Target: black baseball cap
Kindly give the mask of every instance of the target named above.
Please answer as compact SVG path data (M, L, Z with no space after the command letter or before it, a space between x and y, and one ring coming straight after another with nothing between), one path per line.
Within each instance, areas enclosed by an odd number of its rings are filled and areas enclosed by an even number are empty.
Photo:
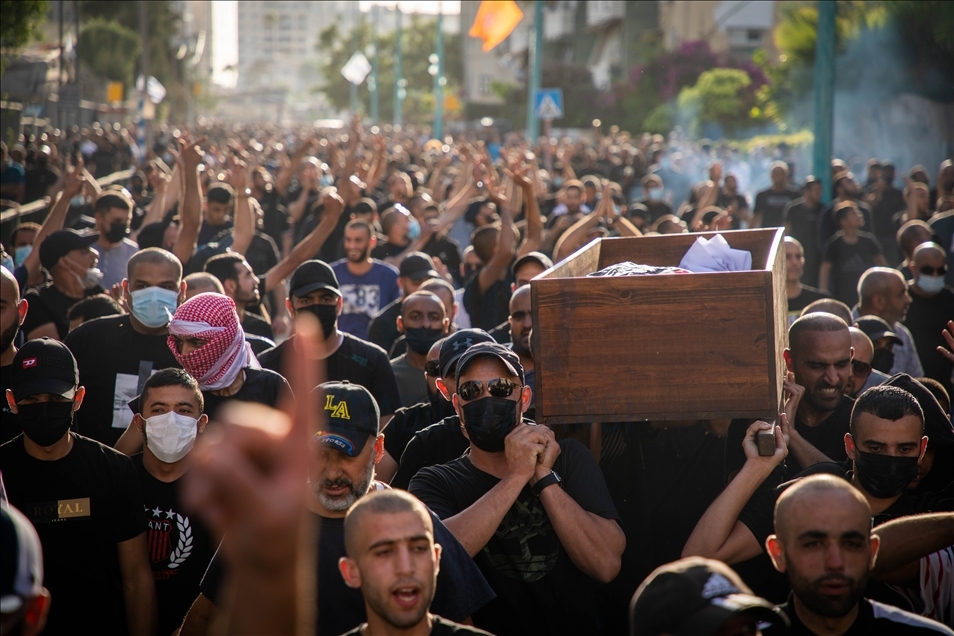
M332 291L337 295L341 296L338 280L332 268L326 263L316 259L304 262L296 269L291 278L289 288L291 296L302 297L317 290L324 289Z
M359 456L371 435L377 437L379 430L380 411L375 399L367 389L362 386L345 382L327 382L320 385L314 391L324 391L324 403L323 407L327 421L325 427L314 435L315 441L332 447L350 457Z
M452 375L451 368L470 347L476 344L485 342L491 343L496 341L486 331L479 329L464 329L456 332L447 337L441 345L439 356L439 364L441 376L445 378Z
M551 259L541 252L536 251L532 251L517 259L514 263L511 269L514 274L526 263L535 262L542 266L545 270L553 267L553 263Z
M47 393L72 398L79 383L76 361L69 349L59 341L45 337L28 341L17 352L12 365L11 388L17 400L43 393Z
M59 260L73 250L84 249L89 247L97 241L99 234L83 234L72 229L64 229L52 233L45 238L40 246L40 261L42 266L48 270L55 266Z
M882 386L894 386L902 389L912 394L918 402L922 409L924 417L924 430L929 440L929 445L933 448L940 446L954 446L954 427L948 415L928 388L906 373L902 372L894 375L883 383Z
M874 342L881 338L887 337L897 344L904 344L898 335L891 331L891 326L884 320L878 316L870 315L859 317L854 324L862 331Z
M482 357L492 357L501 361L512 375L519 377L521 384L525 384L524 370L516 353L504 346L495 342L477 344L469 348L458 360L455 374L458 379L472 361Z
M730 619L740 613L750 614L761 624L788 626L787 619L766 600L746 592L737 574L721 562L697 557L691 557L667 564L656 569L638 588L630 604L631 633L637 636L655 636L668 633L674 636L698 636L714 634Z
M438 278L439 274L434 269L434 265L430 256L421 252L411 252L401 260L399 271L399 276L409 278L414 281L418 281L427 278Z

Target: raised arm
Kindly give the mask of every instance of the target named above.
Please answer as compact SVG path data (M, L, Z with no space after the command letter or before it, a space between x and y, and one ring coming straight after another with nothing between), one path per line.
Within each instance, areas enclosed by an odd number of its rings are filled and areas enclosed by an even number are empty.
M872 579L901 584L916 582L919 574L920 559L954 545L954 513L948 512L935 514L915 515L892 520L875 528L875 532L881 540L877 561L871 572Z
M514 162L507 173L520 189L523 195L527 225L526 235L517 252L518 258L532 251L540 249L543 239L543 229L539 206L536 196L533 178L527 174L533 171L533 167L525 164L519 168Z
M24 262L28 275L28 285L36 285L43 281L40 259L40 247L45 238L54 232L62 229L70 205L70 201L73 197L82 193L86 184L86 179L82 165L82 158L80 158L76 167L68 172L64 189L54 204L35 239L33 247Z
M199 145L205 141L205 136L194 143L189 139L181 138L179 142L180 146L180 154L182 158L185 183L183 198L179 210L179 221L180 225L179 234L173 248L173 252L183 265L187 264L192 257L196 248L202 217L202 208L201 191L198 168L204 154Z
M248 249L254 236L255 216L248 194L248 172L246 164L240 160L236 159L233 164L232 173L230 177L230 184L233 188L236 196L234 218L234 229L233 242L230 248L233 252L244 255Z
M303 262L313 257L330 235L336 226L344 209L344 203L340 196L334 191L330 189L322 198L323 212L321 220L315 228L284 258L277 264L265 273L265 291L267 292L278 287Z
M154 579L148 555L148 550L145 531L135 537L117 544L119 565L122 579L128 631L129 635L156 635L158 611L156 591Z
M513 258L514 250L513 210L512 206L515 202L515 187L512 180L508 179L505 188L497 187L495 182L488 186L488 194L497 207L500 215L501 225L499 229L497 250L494 255L478 274L479 291L483 293L496 282L503 279ZM493 172L489 170L488 179L492 178Z
M719 560L731 565L761 554L763 548L747 526L738 520L740 513L758 488L788 453L781 427L775 427L776 450L772 457L759 457L755 436L760 430L772 430L772 425L758 420L748 428L743 444L746 460L741 470L709 507L698 522L683 549L682 557L699 556Z
M315 141L313 137L309 136L303 142L290 161L284 164L276 180L275 186L278 193L284 196L293 177L300 167L301 163L306 155L314 146Z

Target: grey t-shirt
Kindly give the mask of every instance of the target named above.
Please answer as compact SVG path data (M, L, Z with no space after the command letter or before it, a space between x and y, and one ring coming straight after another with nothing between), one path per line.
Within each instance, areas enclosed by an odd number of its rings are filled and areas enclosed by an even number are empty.
M98 267L104 274L101 286L108 291L115 283L121 283L126 276L127 264L129 260L139 249L136 243L125 237L121 242L111 249L106 249L97 244L92 245L99 253Z
M408 363L405 353L391 361L392 367L400 395L402 407L409 407L419 403L428 401L427 384L423 370L415 368Z

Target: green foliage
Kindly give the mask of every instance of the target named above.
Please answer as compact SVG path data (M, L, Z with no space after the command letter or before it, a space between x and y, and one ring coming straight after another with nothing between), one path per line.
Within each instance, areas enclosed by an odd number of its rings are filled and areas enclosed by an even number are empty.
M888 15L899 22L906 37L911 43L922 48L926 45L935 45L949 55L954 54L954 3L946 1L932 0L915 2L895 0L885 0L883 3ZM933 37L927 38L923 36L929 32Z
M79 48L83 63L98 75L109 80L123 82L127 87L134 83L134 72L137 58L141 51L141 41L138 33L122 26L114 20L107 20L103 18L95 18L85 23L80 33Z
M651 112L644 120L642 128L647 132L655 134L667 134L674 128L676 121L676 110L671 104L661 104L655 108Z
M748 90L753 81L744 70L729 68L716 68L702 73L694 86L682 89L677 101L681 117L685 117L691 135L698 136L704 124L709 123L721 126L726 132L731 133L752 124L752 112L755 100L754 91Z
M48 0L3 0L0 4L0 16L0 49L4 55L15 54L39 34L38 26L44 18L49 8ZM0 75L6 66L4 58L0 62Z
M428 73L429 57L436 52L437 20L413 15L402 24L402 73L407 82L403 112L405 121L412 123L431 121L434 101L433 92L434 78ZM325 84L314 89L323 93L335 109L347 109L350 104L350 85L341 74L341 69L353 54L352 32L343 32L337 22L320 33L317 48ZM393 118L395 78L395 32L378 37L376 53L379 65L377 87L379 94L379 115L384 122ZM444 74L448 81L444 89L445 96L456 91L462 83L463 71L460 35L444 33ZM357 49L367 53L372 41L372 29L369 21L363 19L355 29ZM367 114L370 109L369 77L358 88L359 108ZM374 54L367 57L373 63Z

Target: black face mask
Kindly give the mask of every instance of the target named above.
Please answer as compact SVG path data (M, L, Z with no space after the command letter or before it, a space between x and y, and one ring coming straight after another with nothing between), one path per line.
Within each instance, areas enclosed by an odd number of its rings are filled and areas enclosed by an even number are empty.
M324 337L327 339L334 331L337 318L337 309L336 305L313 304L308 306L299 308L298 311L305 311L311 313L317 318L321 325Z
M894 363L894 352L884 348L874 351L871 364L872 368L887 374L889 373Z
M123 222L117 222L110 225L109 229L105 234L105 238L111 243L117 243L129 235L130 231L129 226Z
M863 488L875 498L890 498L901 494L912 480L916 479L918 472L918 457L900 457L856 451L855 466L857 476Z
M48 447L59 441L70 428L73 420L73 402L44 402L40 403L18 405L17 421L26 436L41 447Z
M506 398L490 396L462 405L464 423L469 439L477 448L492 453L505 451L505 438L515 427L517 423L517 402Z
M426 355L434 344L443 337L443 331L440 329L429 329L422 327L417 328L405 328L406 345L413 351L422 355Z

